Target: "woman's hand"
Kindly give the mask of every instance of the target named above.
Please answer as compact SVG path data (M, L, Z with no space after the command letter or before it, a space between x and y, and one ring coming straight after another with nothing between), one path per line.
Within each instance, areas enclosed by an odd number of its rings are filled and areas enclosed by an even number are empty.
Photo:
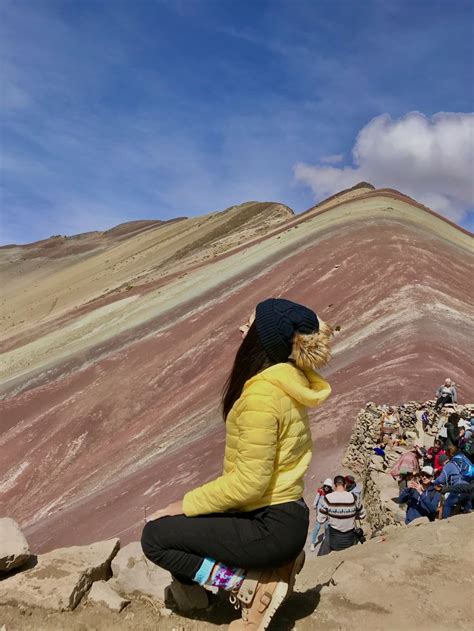
M421 494L423 492L423 488L420 483L415 480L413 480L409 482L409 487L415 490L419 493Z
M165 508L156 511L150 515L147 516L146 521L150 521L166 516L172 516L179 515L183 514L183 504L182 500L179 500L170 504Z

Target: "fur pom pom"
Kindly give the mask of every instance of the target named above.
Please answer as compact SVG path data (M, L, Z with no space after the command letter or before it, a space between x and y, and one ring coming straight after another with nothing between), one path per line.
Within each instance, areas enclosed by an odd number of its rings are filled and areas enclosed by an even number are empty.
M328 363L331 357L331 338L334 333L333 327L320 320L319 332L311 334L296 333L293 338L292 351L291 357L299 368L303 370L315 369L323 366Z

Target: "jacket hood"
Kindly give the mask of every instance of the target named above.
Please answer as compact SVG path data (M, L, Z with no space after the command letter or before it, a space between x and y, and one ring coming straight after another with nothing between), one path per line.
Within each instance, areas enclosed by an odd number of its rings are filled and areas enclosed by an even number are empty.
M308 407L316 407L326 399L331 393L331 388L328 382L317 373L311 370L307 370L303 371L291 363L287 362L273 365L257 374L246 382L244 389L250 384L259 381L266 381L276 386L285 392L291 397Z

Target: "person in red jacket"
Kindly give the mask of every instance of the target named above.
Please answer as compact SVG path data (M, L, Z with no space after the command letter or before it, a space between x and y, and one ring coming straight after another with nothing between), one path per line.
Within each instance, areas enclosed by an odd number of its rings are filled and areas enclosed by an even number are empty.
M439 461L440 455L446 455L446 451L442 447L442 443L440 439L436 439L433 446L427 450L425 457L434 470L434 476L437 477L441 472L443 465Z

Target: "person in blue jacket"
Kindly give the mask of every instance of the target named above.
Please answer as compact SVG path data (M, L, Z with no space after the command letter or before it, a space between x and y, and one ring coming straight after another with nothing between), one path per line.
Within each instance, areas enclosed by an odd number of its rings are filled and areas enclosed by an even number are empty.
M433 486L440 488L445 486L468 485L467 481L463 479L460 469L452 459L458 451L456 447L448 447L446 451L446 456L440 456L439 460L440 464L444 464L441 472L433 482ZM442 518L444 519L450 517L455 506L463 499L459 493L454 492L450 492L444 502ZM462 509L470 510L471 504L468 499L467 503L462 505Z
M408 524L414 520L421 517L427 517L431 521L435 520L441 496L440 492L436 490L433 484L433 468L428 465L421 469L420 481L413 479L408 482L408 486L401 491L398 502L407 504L407 509L405 523Z

